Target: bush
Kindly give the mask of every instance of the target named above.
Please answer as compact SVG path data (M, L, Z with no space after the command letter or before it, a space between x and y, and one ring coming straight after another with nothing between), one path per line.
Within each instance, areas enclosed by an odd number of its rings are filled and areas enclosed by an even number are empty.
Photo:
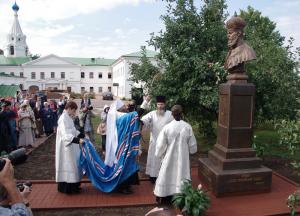
M90 92L89 94L88 92L89 96L87 96L91 99L95 99L95 93L94 92Z
M300 188L299 190L290 195L289 196L287 200L287 204L290 209L290 212L291 216L294 216L298 207L300 206Z
M299 150L300 150L300 120L293 120L291 121L283 120L278 124L276 124L276 128L280 137L280 142L279 142L283 147L287 147L291 155L295 155L295 152Z
M70 98L79 99L83 98L81 97L83 96L79 93L77 93L71 92L70 94Z
M210 205L210 200L208 196L205 191L202 190L201 185L200 184L196 190L192 186L191 181L186 181L183 183L183 187L180 194L175 194L172 200L173 205L181 210L185 215L196 216L200 216L204 215L204 214Z

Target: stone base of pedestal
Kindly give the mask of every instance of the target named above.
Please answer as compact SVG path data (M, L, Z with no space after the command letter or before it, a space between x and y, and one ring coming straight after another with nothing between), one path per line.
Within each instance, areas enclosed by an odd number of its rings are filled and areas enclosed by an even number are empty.
M272 170L266 167L262 166L258 168L241 169L229 170L222 170L215 165L207 158L199 158L199 165L198 174L201 180L205 182L210 190L218 197L236 194L250 193L269 192L271 188L272 176Z

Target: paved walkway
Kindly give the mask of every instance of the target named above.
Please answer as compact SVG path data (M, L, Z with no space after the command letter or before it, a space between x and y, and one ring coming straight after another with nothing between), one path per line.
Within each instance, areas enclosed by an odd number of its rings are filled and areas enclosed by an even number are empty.
M92 208L115 207L150 205L157 205L152 191L154 186L147 180L142 180L140 185L133 187L134 194L127 195L116 193L103 193L95 189L88 180L82 182L82 193L75 195L67 195L57 192L55 182L51 181L33 181L33 190L29 198L32 209L64 209L68 208L72 209L77 208ZM272 215L277 215L290 212L286 205L286 197L297 189L296 184L273 172L272 192L266 193L218 198L209 193L211 199L211 206L206 216L221 216L225 215L236 216L249 216ZM192 168L192 176L194 187L200 183L197 172L197 168Z

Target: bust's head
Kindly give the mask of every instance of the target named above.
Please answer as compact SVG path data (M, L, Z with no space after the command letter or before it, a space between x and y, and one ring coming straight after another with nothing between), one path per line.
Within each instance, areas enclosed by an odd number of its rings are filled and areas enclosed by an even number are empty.
M227 21L226 25L227 31L228 45L229 49L233 49L240 45L241 44L243 40L243 36L244 32L243 30L246 25L246 22L240 17L233 17Z

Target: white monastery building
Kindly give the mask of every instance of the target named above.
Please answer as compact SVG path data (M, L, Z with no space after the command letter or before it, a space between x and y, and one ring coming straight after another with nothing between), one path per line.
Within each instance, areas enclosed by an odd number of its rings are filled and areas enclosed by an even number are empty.
M7 40L4 48L4 52L0 52L0 73L3 73L0 77L0 83L5 76L5 82L20 85L25 90L32 88L37 88L40 90L55 89L78 93L87 92L92 92L99 94L103 92L110 91L116 96L123 98L131 98L131 90L133 83L129 81L130 73L130 67L131 63L138 63L141 56L141 52L137 52L121 56L117 59L91 58L62 57L52 54L38 58L33 60L29 53L29 49L26 42L26 37L23 33L18 18L19 6L15 3L12 8L14 12L14 21L11 30L7 35ZM152 63L156 64L155 56L159 53L147 50L146 55Z

